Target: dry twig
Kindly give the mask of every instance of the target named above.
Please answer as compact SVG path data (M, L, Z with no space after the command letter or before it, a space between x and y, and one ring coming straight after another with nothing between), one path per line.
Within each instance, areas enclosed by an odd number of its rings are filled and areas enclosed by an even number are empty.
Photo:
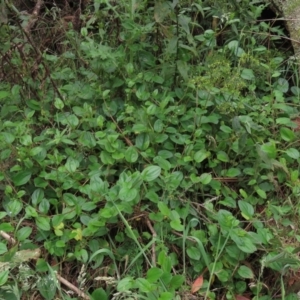
M76 294L84 299L88 300L91 298L75 286L65 279L58 274L56 274L57 278L59 281L60 282L66 286L71 290L75 292Z
M0 236L1 236L6 240L12 245L15 245L16 244L16 240L13 238L8 234L3 231L0 231Z
M157 234L152 225L149 219L147 217L146 222L146 223L148 227L152 234L154 240L156 239L157 235ZM155 241L152 245L152 262L153 266L156 266L156 256Z

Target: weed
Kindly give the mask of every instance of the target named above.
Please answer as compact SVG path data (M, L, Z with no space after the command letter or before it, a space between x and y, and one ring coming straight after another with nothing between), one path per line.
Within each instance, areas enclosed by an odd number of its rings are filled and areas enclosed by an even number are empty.
M77 8L70 25L56 23L52 47L47 49L51 27L45 20L69 21L63 14L65 7L35 7L39 18L44 17L43 21L29 26L31 15L26 19L8 2L0 7L9 15L15 16L12 23L3 22L1 27L0 140L0 185L3 199L0 207L1 229L0 254L0 297L7 299L28 299L32 291L44 299L74 299L72 295L88 299L148 299L152 300L195 299L295 299L298 264L299 179L298 88L298 72L295 64L286 53L279 52L271 41L266 47L265 40L281 32L266 23L256 24L264 6L243 0L238 8L233 2L158 1L154 3L130 1L94 1ZM82 23L77 22L80 11Z

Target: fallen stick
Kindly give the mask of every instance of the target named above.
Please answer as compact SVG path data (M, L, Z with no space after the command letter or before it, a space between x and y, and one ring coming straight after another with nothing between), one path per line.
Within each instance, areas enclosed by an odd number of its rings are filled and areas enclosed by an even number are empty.
M58 274L56 274L56 276L59 282L60 282L66 286L71 290L75 292L79 296L83 298L83 299L90 300L90 297L83 292L75 286L65 279Z
M0 236L1 236L6 240L12 245L15 245L16 244L16 240L13 238L8 234L3 231L0 231Z

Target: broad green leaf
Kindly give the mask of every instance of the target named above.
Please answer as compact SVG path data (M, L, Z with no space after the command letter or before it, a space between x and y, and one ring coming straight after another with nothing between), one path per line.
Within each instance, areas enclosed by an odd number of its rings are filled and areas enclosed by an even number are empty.
M254 210L253 206L249 203L243 200L239 200L238 203L240 209L243 217L247 220L251 219L252 218L254 214Z
M170 151L166 150L160 150L158 153L159 156L165 159L169 159L169 158L173 157L174 154Z
M237 168L231 168L227 170L225 174L225 176L232 177L236 177L240 175L241 173L239 169Z
M240 45L239 41L235 40L233 40L229 42L227 46L234 54L235 55L238 57L240 57L246 52L240 47L238 46Z
M94 210L97 206L94 202L86 202L82 204L81 209L84 211L90 211Z
M91 132L87 131L84 131L80 136L78 141L84 146L85 146L90 149L95 147L96 145L96 141L94 136Z
M37 288L38 290L45 300L50 300L54 299L56 292L57 287L56 278L53 278L53 276L49 271L49 275L45 275L37 281Z
M145 168L141 174L142 181L143 180L149 182L154 180L158 177L160 176L161 171L161 167L157 166L149 166Z
M126 292L131 289L132 289L134 285L134 281L132 277L128 276L124 278L118 282L117 286L117 290L120 292Z
M168 206L163 202L159 202L158 205L158 207L161 213L165 216L169 217L171 212Z
M29 153L30 153L31 156L36 156L37 155L43 151L43 148L39 146L32 148Z
M170 224L173 229L177 231L182 231L184 230L184 226L182 224L181 219L177 211L176 210L172 210L169 216L171 220Z
M202 162L204 160L208 157L209 157L210 153L211 152L209 152L204 149L202 150L200 150L196 152L194 156L194 160L198 163Z
M31 171L22 171L18 173L13 176L12 179L14 183L16 186L20 186L26 184L30 179L32 174Z
M199 182L200 182L205 185L209 184L210 183L212 179L212 175L208 173L203 173L199 178Z
M138 278L135 283L137 288L141 291L139 292L147 293L151 292L153 288L151 283L147 280L143 278Z
M188 81L189 77L188 78L188 73L190 68L188 64L185 62L181 60L177 61L177 68L179 72L179 73L185 81Z
M3 253L7 252L7 247L5 243L0 242L0 254L5 254Z
M217 214L217 219L222 229L228 230L232 228L237 226L239 223L239 222L232 214L232 213L226 210L222 209L220 209Z
M223 200L218 202L221 204L228 207L235 208L236 208L236 200L235 200L231 197L227 197Z
M137 148L139 148L139 149L144 151L149 147L150 143L150 138L148 133L141 133L136 136L135 143Z
M165 188L169 190L175 190L179 186L183 179L183 173L180 171L176 171L165 177Z
M216 274L218 278L221 282L227 282L229 279L231 275L231 272L227 270L223 269L221 271L220 269L217 273L216 271Z
M103 288L98 288L94 290L92 294L92 300L97 300L99 299L104 300L108 300L108 298L107 294Z
M9 132L1 132L0 135L0 140L4 140L3 141L8 144L12 144L14 142L15 138L15 136Z
M157 267L154 267L150 269L147 272L147 277L146 275L147 280L151 283L157 282L158 279L162 276L163 272L163 270L161 270L161 269Z
M158 108L155 104L151 104L147 109L147 114L150 115L155 115L158 109Z
M279 78L277 82L277 84L276 89L282 92L282 93L286 93L289 89L289 82L284 78Z
M15 199L9 199L4 201L3 206L5 209L8 215L12 217L18 215L22 209L23 207L23 202L19 200Z
M160 199L160 198L157 193L153 190L152 189L150 190L146 193L145 197L150 200L150 201L154 203L158 203Z
M8 97L11 96L11 93L7 91L0 91L0 99L3 99Z
M257 249L253 242L252 241L248 236L237 236L231 232L230 235L231 237L235 242L238 248L242 251L246 253L254 253Z
M119 193L119 198L123 201L131 201L135 199L138 194L138 193L137 189L130 187L124 186L126 187L122 187Z
M48 185L48 181L47 181L44 179L39 177L35 177L33 181L34 181L34 185L37 187L44 188Z
M133 163L137 161L138 157L138 152L134 146L129 146L131 147L128 147L125 153L125 158L127 162Z
M32 228L27 226L23 227L17 231L16 236L16 237L19 242L22 241L23 241L29 237L32 232Z
M0 274L0 286L4 285L7 281L8 280L9 270L4 270L6 271L1 271ZM0 266L1 268L1 264Z
M124 156L124 154L119 152L115 152L113 153L112 154L112 158L118 161L119 160L123 160Z
M158 212L156 213L150 213L149 216L150 220L152 220L156 222L162 222L165 217L162 213Z
M231 133L232 131L233 130L229 127L225 125L221 125L220 128L223 132L227 133Z
M65 165L67 171L71 173L74 173L77 169L79 166L79 162L78 160L73 158L74 157L68 157L67 161Z
M238 272L239 275L243 278L251 279L255 276L254 275L252 271L249 267L243 265L239 267L237 272Z
M241 77L246 80L252 80L256 77L255 76L253 72L253 70L249 69L243 69L241 73Z
M75 229L71 231L73 235L73 238L78 241L81 240L82 240L82 232L81 228L76 228L78 229ZM61 247L65 247L65 244L64 241ZM82 250L84 250L83 248Z
M114 116L116 113L118 109L118 105L117 102L112 100L113 101L105 102L103 103L102 107L105 115L109 117ZM104 96L103 94L104 98L106 96L104 95L109 93L109 90L103 92Z
M64 193L63 195L63 199L64 203L65 203L69 206L74 206L78 201L77 202L77 198L74 194L68 193Z
M162 292L157 300L173 300L174 298L174 293L170 292ZM176 275L174 276L178 276L180 275Z
M72 114L70 114L66 119L67 124L74 128L79 124L79 120L76 115Z
M255 190L260 197L264 199L268 199L267 198L266 192L261 189L257 187L256 186Z
M276 148L276 144L272 142L268 142L270 143L263 144L261 147L261 150L265 152L268 156L270 158L271 158L275 159L276 157L276 152L277 152Z
M183 284L185 281L185 276L181 275L174 275L171 280L169 284L170 288L173 289L177 289L181 288ZM174 298L169 298L172 299Z
M161 143L165 142L168 138L169 136L166 134L159 134L159 133L155 135L154 140L155 143Z
M104 151L101 151L100 157L103 164L112 165L113 165L115 161L110 154L111 153L107 153L109 152L102 150Z
M197 260L197 261L200 260L200 253L199 249L193 246L189 247L188 247L186 251L187 251L188 256L192 259Z
M47 217L36 217L36 224L38 228L44 231L49 231L50 229L50 219Z
M62 214L64 214L65 219L69 220L73 219L76 215L77 214L75 209L71 207L65 207L62 212Z
M37 217L38 215L38 214L35 208L29 205L27 205L25 209L26 213L26 217Z
M135 93L138 99L144 101L146 101L148 98L149 100L150 94L146 89L145 85L141 85L136 91L136 93Z
M154 163L155 163L163 169L167 171L171 169L171 165L169 161L159 156L158 156L153 159Z
M200 177L195 175L193 172L190 176L191 181L194 183L199 183L200 181Z
M189 25L191 21L191 19L183 14L180 14L178 17L178 21L180 25L187 35L191 34L190 33L190 30Z
M294 159L298 159L300 155L299 156L299 151L297 149L293 148L290 148L286 150L285 153L289 156Z
M217 154L217 159L223 162L228 162L229 160L228 154L227 153L223 151L219 151Z
M54 105L57 109L62 110L64 107L64 102L59 98L55 98Z
M154 130L159 133L160 133L162 132L164 127L164 123L159 119L157 119L154 124Z
M41 202L44 197L44 192L41 188L37 188L39 189L36 189L33 193L31 197L32 201L32 203L35 207L36 206Z
M135 124L132 129L135 134L138 134L144 132L146 132L150 129L144 124Z
M276 124L291 126L295 125L295 123L290 119L292 118L283 117L278 118L276 120Z
M297 170L293 170L293 172L292 170L290 174L291 180L292 181L294 182L298 180L299 176L299 171Z
M290 142L294 140L295 140L296 137L294 132L290 129L285 127L281 127L280 129L280 133L281 137L284 141Z
M183 145L188 142L189 137L188 135L176 133L177 134L171 134L170 137L171 141L172 141L176 144Z
M41 213L46 215L48 212L50 208L50 204L48 200L44 198L40 203L38 209L39 207L39 210Z
M176 220L171 220L170 225L174 230L178 231L182 231L184 230L184 226L182 225L180 220L178 219L174 219Z
M165 274L170 272L172 267L171 260L170 256L163 250L158 254L158 263L161 267Z
M75 145L75 143L71 140L64 137L61 139L62 144L63 143L69 145Z
M62 223L64 219L64 216L62 215L57 215L53 216L52 220L52 224L54 228L63 228L64 226L64 224Z
M20 140L20 141L23 145L28 146L32 144L32 136L30 135L25 135L21 137Z

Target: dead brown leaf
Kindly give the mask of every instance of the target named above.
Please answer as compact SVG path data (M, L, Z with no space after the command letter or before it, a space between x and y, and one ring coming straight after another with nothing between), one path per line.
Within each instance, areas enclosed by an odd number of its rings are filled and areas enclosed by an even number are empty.
M192 285L191 290L191 292L192 294L196 292L202 287L203 283L203 275L200 275L194 282Z

